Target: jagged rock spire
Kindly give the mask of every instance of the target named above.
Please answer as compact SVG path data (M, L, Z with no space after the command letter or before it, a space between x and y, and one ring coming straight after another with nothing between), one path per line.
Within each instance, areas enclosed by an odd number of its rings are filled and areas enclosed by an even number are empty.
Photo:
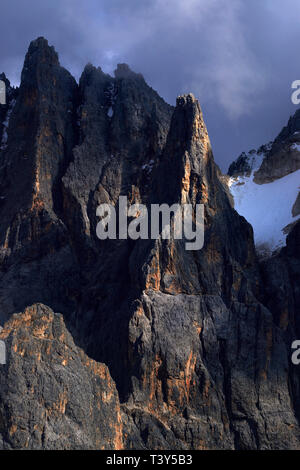
M0 179L0 321L4 323L13 313L24 311L9 321L1 333L0 341L8 340L8 355L12 362L0 370L0 448L92 448L163 449L254 449L299 448L299 374L289 363L290 341L300 332L295 328L299 291L298 231L290 232L288 250L269 264L260 266L255 255L252 228L231 206L212 152L200 105L192 94L179 97L175 109L125 65L119 65L114 78L91 66L86 67L78 86L72 76L59 65L57 54L44 38L31 42L25 61L19 96L11 116L7 147L1 156ZM129 203L186 203L205 205L205 241L203 249L193 253L185 251L182 240L98 240L96 236L96 207L104 202L118 206L119 195L127 196ZM63 314L66 327L51 309ZM68 333L76 337L76 347ZM278 283L273 278L279 270Z

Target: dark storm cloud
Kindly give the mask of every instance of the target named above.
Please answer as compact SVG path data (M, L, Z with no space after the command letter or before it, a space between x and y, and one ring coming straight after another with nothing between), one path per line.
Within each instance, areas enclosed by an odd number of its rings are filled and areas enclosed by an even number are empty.
M78 78L85 64L89 62L99 65L107 72L112 72L118 62L128 62L134 70L142 72L148 82L168 101L174 104L177 94L192 91L200 100L212 142L216 159L223 169L243 150L255 147L272 139L295 110L290 100L292 80L300 79L300 61L298 57L298 45L300 41L300 3L296 0L252 0L248 2L241 0L89 0L82 1L74 0L10 0L1 4L0 34L1 46L0 67L14 83L18 83L25 52L30 41L38 36L45 36L59 53L61 62L66 67Z

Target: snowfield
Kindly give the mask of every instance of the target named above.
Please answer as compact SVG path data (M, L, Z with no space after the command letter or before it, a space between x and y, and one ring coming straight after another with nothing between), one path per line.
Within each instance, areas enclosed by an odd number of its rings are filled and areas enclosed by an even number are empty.
M295 217L292 216L292 208L296 200L300 185L300 169L271 183L259 185L253 182L254 171L250 177L231 177L229 181L229 187L234 200L235 208L239 214L245 217L248 222L252 225L254 232L255 243L257 247L264 245L273 251L280 247L285 245L286 234L283 233L282 229L299 218L299 216Z

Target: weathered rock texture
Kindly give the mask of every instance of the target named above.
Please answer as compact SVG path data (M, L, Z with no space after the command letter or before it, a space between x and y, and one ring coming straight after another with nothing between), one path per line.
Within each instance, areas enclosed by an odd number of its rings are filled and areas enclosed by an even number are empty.
M299 371L290 362L290 343L298 336L299 276L299 224L290 232L287 249L260 267L255 253L252 228L231 206L221 173L214 162L209 139L199 104L192 94L178 97L175 109L168 105L145 82L142 76L133 72L125 65L119 65L113 78L90 65L85 68L78 86L68 72L59 65L57 55L42 37L30 44L16 101L10 119L7 146L1 153L0 183L3 197L0 209L0 315L4 328L0 337L7 344L8 364L0 368L0 445L4 448L253 449L299 448ZM201 203L205 205L205 244L201 251L185 251L185 240L99 240L96 236L96 207L104 201L118 206L119 195L126 195L131 203Z
M297 110L293 116L289 120L287 126L285 126L273 142L270 150L259 169L255 174L254 181L259 184L268 183L289 174L294 171L300 169L300 110Z
M14 314L0 334L0 338L6 342L8 361L1 369L0 408L0 446L5 449L18 448L43 449L123 449L123 439L121 413L117 390L106 366L92 360L76 347L70 334L66 328L61 314L54 314L52 310L40 303L26 308L22 314Z
M228 169L228 175L233 177L237 177L241 176L244 177L249 177L255 169L256 160L260 158L261 159L265 159L265 157L269 155L273 142L268 143L270 144L263 145L256 150L254 149L250 150L248 153L242 152L240 156L234 161L230 165Z

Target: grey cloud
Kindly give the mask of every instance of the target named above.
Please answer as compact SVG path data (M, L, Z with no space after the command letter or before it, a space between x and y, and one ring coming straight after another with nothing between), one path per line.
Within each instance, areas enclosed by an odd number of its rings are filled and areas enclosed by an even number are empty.
M40 35L44 35L59 53L61 62L78 79L85 64L89 62L99 65L107 72L112 72L118 62L128 62L133 69L143 74L148 82L169 102L174 103L177 95L190 90L198 97L202 106L213 146L216 160L224 170L241 151L258 146L273 138L295 110L290 100L290 86L292 81L300 78L300 65L297 59L298 55L300 7L298 0L252 0L248 2L241 0L149 0L63 0L23 1L11 0L2 5L0 24L1 55L0 67L14 83L18 82L25 52L30 41Z

